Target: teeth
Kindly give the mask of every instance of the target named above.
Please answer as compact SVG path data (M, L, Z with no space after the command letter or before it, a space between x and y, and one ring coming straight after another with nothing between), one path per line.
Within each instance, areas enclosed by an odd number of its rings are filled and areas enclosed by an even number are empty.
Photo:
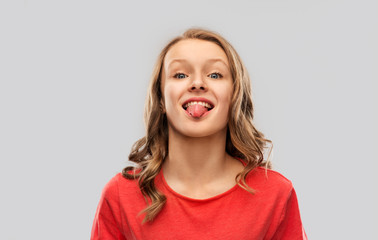
M196 101L192 101L194 102L190 102L184 105L185 109L186 108L192 105L198 104L203 106L207 108L211 108L211 105L209 103L203 102L198 101L198 102Z

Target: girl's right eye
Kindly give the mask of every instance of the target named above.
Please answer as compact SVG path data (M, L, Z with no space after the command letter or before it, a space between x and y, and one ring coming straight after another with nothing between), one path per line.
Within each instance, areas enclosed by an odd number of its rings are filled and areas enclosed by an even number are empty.
M177 73L173 76L176 78L182 79L188 76L184 75L186 74L181 73Z

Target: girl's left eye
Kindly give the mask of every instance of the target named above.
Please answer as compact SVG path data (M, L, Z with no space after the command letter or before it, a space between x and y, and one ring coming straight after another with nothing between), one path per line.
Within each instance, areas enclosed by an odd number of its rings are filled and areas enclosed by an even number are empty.
M211 78L216 79L224 77L219 73L215 72L216 73L212 73L208 76Z

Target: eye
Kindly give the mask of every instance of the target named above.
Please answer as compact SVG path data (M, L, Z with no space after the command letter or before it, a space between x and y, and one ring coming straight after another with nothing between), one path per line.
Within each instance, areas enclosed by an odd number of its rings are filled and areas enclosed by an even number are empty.
M209 77L214 79L218 79L223 77L220 73L216 72L212 73L209 75Z
M188 76L183 73L176 73L174 76L174 78L182 79Z

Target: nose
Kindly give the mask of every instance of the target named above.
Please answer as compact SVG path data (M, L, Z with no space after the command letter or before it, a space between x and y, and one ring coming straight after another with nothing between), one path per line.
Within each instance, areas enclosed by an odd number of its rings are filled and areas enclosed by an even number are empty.
M207 86L205 82L202 78L201 76L197 76L191 83L189 89L189 91L207 91Z

